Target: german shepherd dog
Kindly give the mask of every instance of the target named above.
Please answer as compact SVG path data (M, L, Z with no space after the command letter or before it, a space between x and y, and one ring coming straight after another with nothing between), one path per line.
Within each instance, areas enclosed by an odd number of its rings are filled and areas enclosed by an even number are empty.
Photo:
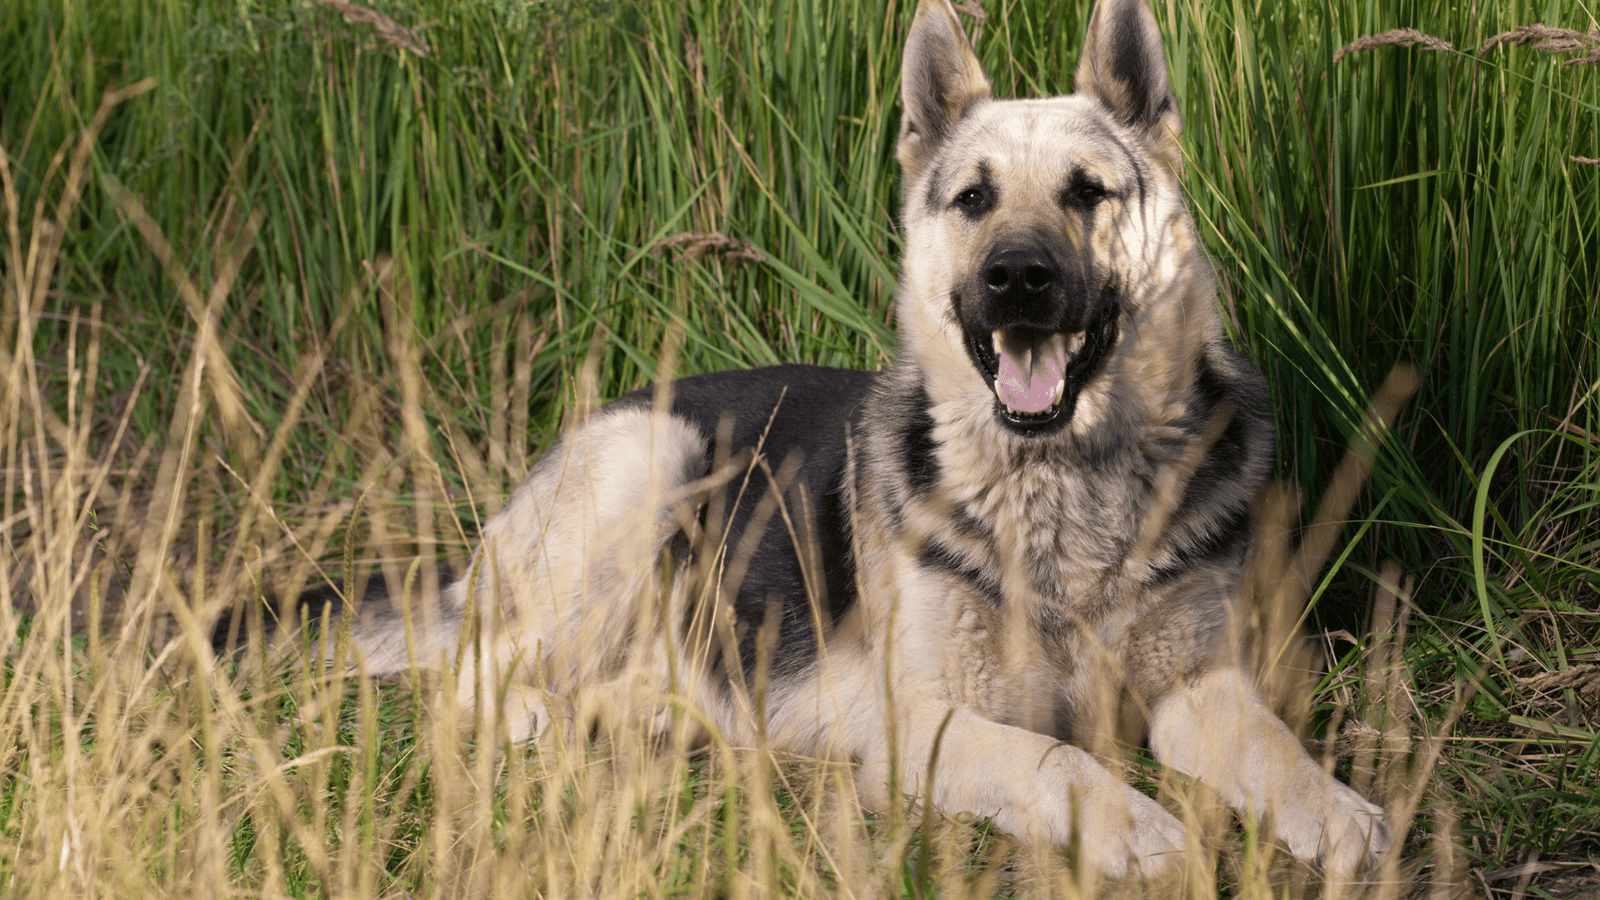
M1154 17L1142 0L1099 0L1070 97L996 100L948 0L920 0L904 52L898 158L904 174L904 258L897 302L901 356L878 374L794 365L691 377L626 396L598 411L549 449L485 530L471 569L420 616L409 645L398 603L365 602L352 633L369 671L402 670L412 658L460 667L458 701L520 740L582 717L583 700L640 684L698 707L724 736L811 755L849 754L869 804L911 795L946 813L977 813L1012 835L1078 848L1080 862L1115 877L1174 869L1186 845L1180 820L1104 768L1084 746L1108 723L1139 722L1158 761L1207 782L1232 806L1262 818L1295 855L1352 874L1391 843L1381 809L1327 775L1264 704L1229 635L1251 541L1250 503L1270 471L1274 443L1264 379L1224 338L1211 271L1180 189L1181 126ZM647 714L650 727L666 728L671 714Z

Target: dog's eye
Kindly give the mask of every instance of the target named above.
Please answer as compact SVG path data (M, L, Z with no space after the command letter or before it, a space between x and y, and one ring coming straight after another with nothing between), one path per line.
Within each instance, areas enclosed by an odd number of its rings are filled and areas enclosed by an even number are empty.
M1064 193L1064 200L1070 204L1086 208L1093 208L1108 198L1110 194L1106 188L1098 182L1084 180L1073 183Z
M965 189L956 196L956 203L968 210L981 211L989 206L990 200L988 192L981 188L974 187Z

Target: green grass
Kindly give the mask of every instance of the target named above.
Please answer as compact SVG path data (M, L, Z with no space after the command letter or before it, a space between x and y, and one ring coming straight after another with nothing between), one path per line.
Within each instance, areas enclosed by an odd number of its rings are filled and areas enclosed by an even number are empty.
M829 767L720 746L701 758L571 746L493 754L412 690L247 658L233 682L217 682L203 624L241 596L280 589L373 555L399 574L416 552L461 563L478 529L575 406L650 383L664 357L684 373L789 360L874 368L893 355L898 57L911 3L419 0L377 7L425 44L425 56L323 4L146 0L123 4L12 3L0 9L0 129L5 195L0 310L4 693L0 695L0 878L14 896L756 895L967 896L1079 890L1061 861L968 826L865 818ZM1600 164L1600 67L1532 44L1476 51L1499 32L1534 23L1590 31L1581 4L1509 0L1472 11L1420 0L1256 4L1175 0L1158 8L1186 126L1187 186L1237 340L1270 376L1278 415L1281 475L1315 507L1378 384L1398 361L1423 375L1310 596L1315 655L1330 672L1292 714L1335 743L1352 778L1416 820L1385 896L1448 890L1558 897L1600 877L1587 863L1600 851L1600 352ZM1014 0L967 24L1000 94L1067 91L1088 7ZM1187 894L1265 897L1315 890L1313 875L1219 824ZM1451 41L1449 52L1387 46L1333 59L1353 39L1403 26ZM1389 606L1372 599L1396 579L1411 584Z

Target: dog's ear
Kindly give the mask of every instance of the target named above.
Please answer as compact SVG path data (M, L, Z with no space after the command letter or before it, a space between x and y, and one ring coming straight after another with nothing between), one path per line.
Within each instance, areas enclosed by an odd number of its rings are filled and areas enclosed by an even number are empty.
M909 183L922 174L941 143L975 103L991 96L990 86L948 0L921 0L913 19L904 54L902 66L902 92L903 114L896 153Z
M1171 89L1162 43L1154 17L1144 0L1099 0L1094 7L1075 79L1076 93L1096 97L1125 125L1146 132L1154 146L1176 172L1181 166L1181 153L1176 140L1182 129L1182 118Z

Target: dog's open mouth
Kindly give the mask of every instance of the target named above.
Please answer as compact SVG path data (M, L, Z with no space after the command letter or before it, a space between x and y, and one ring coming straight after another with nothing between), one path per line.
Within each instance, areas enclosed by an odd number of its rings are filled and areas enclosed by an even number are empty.
M1068 333L1049 331L1021 325L996 329L987 335L971 332L967 334L968 351L997 399L997 413L1004 423L1021 432L1054 431L1071 419L1079 391L1097 368L1101 345L1092 323L1089 329Z

